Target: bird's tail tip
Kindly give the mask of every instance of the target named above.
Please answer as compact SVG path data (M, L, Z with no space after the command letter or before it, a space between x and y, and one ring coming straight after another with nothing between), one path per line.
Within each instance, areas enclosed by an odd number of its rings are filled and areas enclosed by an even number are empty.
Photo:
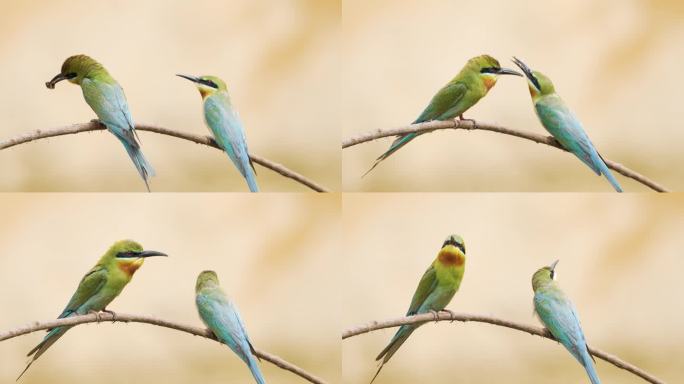
M369 383L370 384L372 384L378 376L383 367L385 363L385 361L381 361L379 366L376 372L373 377Z
M27 365L25 368L15 380L15 382L18 382L21 378L27 371L31 365L32 365L35 360L33 357L31 357L27 364Z

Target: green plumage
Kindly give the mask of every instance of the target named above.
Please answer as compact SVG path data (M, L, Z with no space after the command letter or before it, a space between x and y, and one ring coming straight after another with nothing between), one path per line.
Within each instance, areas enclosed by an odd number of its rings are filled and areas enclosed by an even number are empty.
M442 121L462 117L463 113L473 106L488 93L489 89L495 85L498 75L505 74L523 76L515 71L506 68L502 68L496 59L488 55L482 55L470 59L457 75L435 94L427 106L413 124L436 120ZM422 133L411 133L398 136L387 151L377 158L374 164L364 175L368 174L382 161Z
M458 290L463 277L465 265L465 245L462 238L457 235L450 235L445 241L437 257L423 275L414 294L406 316L432 312L439 312L445 308ZM382 361L371 383L375 380L382 368L408 338L421 324L402 325L390 342L379 354L375 359Z
M70 300L58 318L65 318L79 315L83 315L93 312L105 311L107 306L121 293L123 289L130 281L136 270L143 264L144 258L154 256L167 256L162 253L154 251L144 251L141 245L129 240L115 242L99 260L95 266L83 277ZM32 349L28 354L31 358L23 372L19 376L17 380L26 372L31 365L65 333L73 326L65 326L50 329L42 342Z

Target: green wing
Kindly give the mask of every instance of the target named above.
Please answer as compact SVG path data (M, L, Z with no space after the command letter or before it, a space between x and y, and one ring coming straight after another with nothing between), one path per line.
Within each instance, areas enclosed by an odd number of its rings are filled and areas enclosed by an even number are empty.
M461 103L468 90L467 86L461 81L447 84L433 97L429 104L421 114L414 122L414 124L427 121L436 120L444 120L456 117L465 111L466 108L461 108Z
M76 291L71 298L69 302L59 318L67 317L78 310L84 303L102 289L106 283L107 279L107 270L102 266L97 265L86 274L81 281Z
M407 316L413 315L418 310L428 297L434 290L437 284L436 273L434 267L431 265L426 271L421 279L412 299L410 306L407 312Z

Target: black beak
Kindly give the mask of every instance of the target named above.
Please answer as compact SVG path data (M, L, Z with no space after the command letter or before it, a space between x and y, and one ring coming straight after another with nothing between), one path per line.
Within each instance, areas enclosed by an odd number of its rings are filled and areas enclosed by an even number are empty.
M522 74L514 70L506 68L500 68L497 72L497 74L502 75L502 74L519 76L523 76Z
M521 69L530 80L534 79L534 77L532 73L532 70L524 63L516 57L513 57L512 61Z
M54 89L57 82L68 79L67 76L61 73L52 78L50 81L45 83L46 87L49 89Z
M191 76L181 74L177 74L175 75L186 79L196 83L200 83L201 81L199 78Z
M138 253L138 257L145 258L147 257L162 256L168 257L168 255L164 253L156 251L149 250L145 250Z
M549 264L549 269L552 271L554 271L557 264L558 264L559 260L554 261L550 266Z

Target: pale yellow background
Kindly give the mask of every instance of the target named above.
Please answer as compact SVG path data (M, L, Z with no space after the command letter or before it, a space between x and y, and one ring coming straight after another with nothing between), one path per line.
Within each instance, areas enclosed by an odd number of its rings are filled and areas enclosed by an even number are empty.
M53 90L46 89L44 83L58 73L63 62L69 55L85 53L100 61L124 88L134 121L195 134L210 134L204 123L200 94L189 81L176 77L176 73L217 75L227 81L233 102L243 120L250 152L282 164L332 189L340 189L339 54L340 4L338 0L219 1L209 0L187 1L178 0L124 1L75 0L37 1L0 0L0 141L39 129L44 130L88 121L95 117L76 86L63 82ZM96 132L56 138L0 151L0 191L144 191L144 186L121 144L107 132ZM159 175L151 180L152 191L247 191L246 184L225 154L216 150L165 136L140 131L143 151ZM259 186L265 191L308 191L305 187L257 165Z
M339 287L341 278L333 266L340 257L339 238L339 196L287 195L256 196L246 195L99 195L8 195L0 196L0 210L5 218L0 225L0 330L5 331L33 322L54 319L64 308L81 278L114 241L123 238L134 238L146 248L167 252L169 258L149 258L122 293L108 308L124 313L145 314L189 325L202 326L193 301L196 275L207 268L217 271L222 286L237 306L255 346L290 361L332 383L339 382L341 351L339 336ZM170 330L143 324L104 324L83 325L72 329L37 361L21 380L23 384L40 383L248 383L253 381L248 369L228 348L212 341ZM24 367L26 353L46 334L42 331L0 343L0 383L11 383ZM268 383L303 383L301 378L264 361L260 365Z
M684 189L684 131L681 121L683 78L677 64L684 61L683 2L679 0L537 1L522 0L502 1L387 1L344 0L343 33L344 90L343 136L347 138L363 133L409 125L418 116L434 94L459 71L468 58L486 53L498 58L503 66L516 68L509 58L515 55L553 80L559 93L583 123L591 139L603 155L648 176L674 190ZM597 177L575 157L552 148L509 136L481 131L442 131L420 137L404 147L362 180L362 175L391 144L390 138L346 149L343 153L343 183L345 190L420 191L613 191L608 182ZM502 76L488 96L466 113L467 117L534 133L546 133L534 114L526 82L520 77ZM616 176L626 191L645 191L645 187L621 176Z
M345 195L343 220L346 285L342 288L343 328L403 316L421 276L433 260L447 234L460 233L466 241L467 258L465 275L460 289L448 307L454 311L490 315L528 324L541 325L533 315L531 276L537 269L559 258L557 281L576 306L590 344L639 366L669 383L679 383L684 379L681 364L684 353L684 311L681 300L684 291L681 282L684 217L684 199L680 196L627 196L620 198L602 195L535 194L481 195L403 194ZM478 323L444 323L424 325L415 332L383 369L376 384L429 383L542 383L565 384L588 383L583 369L561 345L514 330ZM375 372L375 358L395 332L395 328L354 337L343 342L343 383L367 383ZM598 372L603 383L640 384L643 380L598 359Z

